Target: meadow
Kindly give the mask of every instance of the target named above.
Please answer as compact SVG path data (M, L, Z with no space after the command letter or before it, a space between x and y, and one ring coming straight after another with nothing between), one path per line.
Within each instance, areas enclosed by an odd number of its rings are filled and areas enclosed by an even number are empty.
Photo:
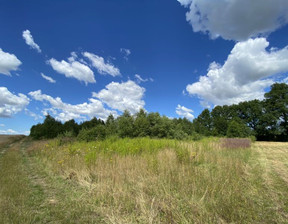
M184 141L164 139L136 138L110 138L100 141L88 142L80 142L69 139L59 139L40 141L22 140L14 144L4 155L0 156L1 183L0 196L0 223L288 223L288 143L251 142L247 139L232 139L206 138L199 141Z

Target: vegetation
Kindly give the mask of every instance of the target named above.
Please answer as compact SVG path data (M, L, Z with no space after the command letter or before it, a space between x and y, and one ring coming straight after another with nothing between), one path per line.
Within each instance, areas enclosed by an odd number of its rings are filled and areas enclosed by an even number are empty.
M265 94L264 101L254 100L246 102L242 102L237 105L226 106L217 106L210 111L206 109L192 122L185 118L171 119L158 113L148 113L141 109L136 115L132 116L127 110L121 116L114 118L111 114L105 122L100 119L94 118L91 120L78 124L73 120L68 121L63 124L47 114L45 121L41 124L34 125L31 129L30 136L36 139L45 139L54 138L59 135L69 137L74 137L78 136L78 140L85 141L101 140L113 136L134 138L139 137L164 138L183 140L184 139L201 139L201 136L211 136L222 137L226 136L230 138L255 136L259 140L288 141L288 85L284 83L276 83L271 86L271 90Z
M59 138L47 141L31 141L27 138L9 146L4 154L0 156L0 167L1 171L0 182L0 223L184 223L287 223L288 207L287 200L288 196L287 173L287 143L267 143L259 142L253 143L246 139L233 139L223 140L216 138L205 138L199 141L182 141L169 139L131 138L110 137L105 139L91 142L64 142Z

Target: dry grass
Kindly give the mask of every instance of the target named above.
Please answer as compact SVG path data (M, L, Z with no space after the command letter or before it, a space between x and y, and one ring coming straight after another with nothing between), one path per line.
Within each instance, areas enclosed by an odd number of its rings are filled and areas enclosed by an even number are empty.
M249 139L230 138L223 138L222 140L221 138L221 143L222 147L229 149L237 149L250 148L251 146L251 140Z
M245 148L241 150L231 150L231 140L228 149L217 141L187 142L173 142L170 146L147 153L142 149L139 153L105 152L97 148L97 143L86 144L82 143L77 145L78 149L71 152L71 145L58 146L55 142L45 146L37 156L47 167L67 181L76 183L87 189L87 203L98 213L105 217L105 222L112 223L202 223L221 223L266 222L274 220L273 211L269 206L259 207L261 200L265 200L267 204L272 203L268 195L261 195L260 199L258 193L265 190L265 186L257 182L262 179L260 167L253 167L250 163L256 155L253 148L247 148L247 140L237 139L237 148ZM259 192L253 192L254 188L258 188ZM97 204L93 203L93 199L97 199ZM87 154L90 158L87 163ZM233 146L236 140L232 140ZM127 145L131 147L131 142Z
M236 149L225 148L217 139L205 139L199 142L182 142L166 140L130 139L106 142L59 144L59 141L35 142L29 148L29 155L27 165L31 181L42 189L43 194L41 198L42 218L48 214L50 218L43 220L60 223L224 223L286 223L288 211L287 166L287 145L281 144L253 143L250 148Z

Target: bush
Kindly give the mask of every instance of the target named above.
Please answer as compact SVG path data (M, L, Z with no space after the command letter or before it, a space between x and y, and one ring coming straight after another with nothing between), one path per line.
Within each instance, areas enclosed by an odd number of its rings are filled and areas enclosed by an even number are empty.
M79 133L77 137L78 140L81 141L86 141L86 142L98 140L102 140L106 138L106 134L107 135L105 126L101 125L99 125L94 128L90 129L82 129Z

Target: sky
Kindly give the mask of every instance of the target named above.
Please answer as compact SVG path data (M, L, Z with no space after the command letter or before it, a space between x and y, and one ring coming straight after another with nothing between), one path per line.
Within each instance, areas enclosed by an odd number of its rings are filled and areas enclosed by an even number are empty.
M206 108L212 109L218 105L229 105L255 99L261 100L274 82L288 82L288 0L141 0L26 0L0 0L0 134L28 134L32 125L43 122L48 113L58 120L64 122L74 118L79 123L94 117L105 120L112 113L116 118L126 110L135 115L143 107L147 112L157 112L170 118L185 117L192 121L196 117Z

